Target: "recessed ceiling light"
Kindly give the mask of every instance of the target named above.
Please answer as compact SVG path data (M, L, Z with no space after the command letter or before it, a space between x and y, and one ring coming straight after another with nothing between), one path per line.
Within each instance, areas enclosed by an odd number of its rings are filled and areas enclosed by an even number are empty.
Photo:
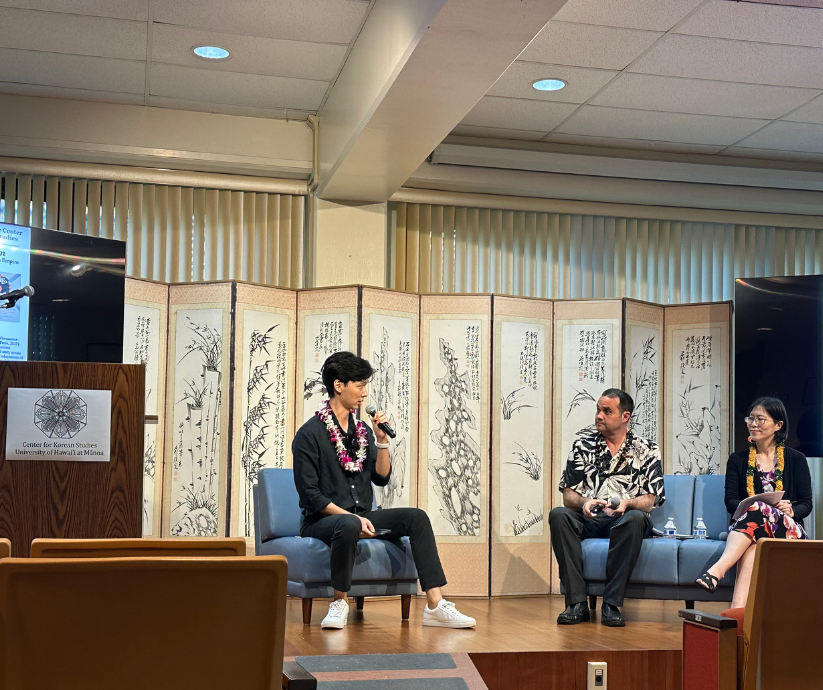
M564 80L558 79L542 79L534 82L532 85L534 89L541 91L557 91L562 89L568 84Z
M215 46L197 46L192 49L195 55L204 58L214 60L220 60L228 58L230 54L228 50Z

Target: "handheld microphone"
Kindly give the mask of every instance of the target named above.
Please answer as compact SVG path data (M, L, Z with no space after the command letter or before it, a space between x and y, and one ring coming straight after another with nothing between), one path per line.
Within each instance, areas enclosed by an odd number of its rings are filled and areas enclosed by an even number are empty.
M10 292L0 294L0 300L17 300L23 297L30 297L34 295L35 291L31 285L27 285L22 288L10 291Z
M621 502L621 499L617 496L611 496L610 499L610 507L613 511L614 510L618 508Z
M386 422L378 422L378 427L391 438L395 438L396 434L395 430ZM365 410L373 419L377 412L377 408L373 405L368 405Z

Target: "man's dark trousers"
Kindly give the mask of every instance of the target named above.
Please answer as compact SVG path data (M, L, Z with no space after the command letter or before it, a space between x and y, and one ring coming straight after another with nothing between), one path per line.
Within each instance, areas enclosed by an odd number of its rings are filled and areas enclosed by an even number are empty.
M652 523L647 513L636 510L630 510L620 517L610 517L604 514L588 518L580 512L564 507L559 507L552 510L549 517L552 547L559 565L560 580L565 592L566 606L586 602L586 585L583 575L582 540L590 538L610 538L606 566L606 583L603 595L603 602L615 606L622 606L628 581L639 555L643 539L651 535Z
M388 535L373 537L377 539L397 540L406 535L410 538L413 559L418 572L421 589L426 590L444 586L446 582L429 518L425 512L416 508L393 508L365 512L360 515L369 520L376 529L391 529ZM331 547L330 564L332 588L338 591L347 592L351 589L351 580L357 545L362 523L357 515L347 514L325 516L313 523L304 523L300 536L317 538Z

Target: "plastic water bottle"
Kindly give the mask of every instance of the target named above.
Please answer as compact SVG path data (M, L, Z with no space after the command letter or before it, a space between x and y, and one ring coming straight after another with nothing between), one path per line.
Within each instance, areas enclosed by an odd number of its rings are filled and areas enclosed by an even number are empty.
M669 517L667 522L664 528L664 537L674 539L677 533L675 523L672 517Z
M698 517L695 523L692 534L695 539L707 539L707 528L702 518L703 517Z

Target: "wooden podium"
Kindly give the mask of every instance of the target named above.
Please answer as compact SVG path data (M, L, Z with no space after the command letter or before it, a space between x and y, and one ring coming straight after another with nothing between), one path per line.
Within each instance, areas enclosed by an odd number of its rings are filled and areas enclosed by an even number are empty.
M0 536L12 540L12 556L27 557L33 538L141 538L142 527L143 453L144 442L145 372L143 365L45 362L5 362L0 362ZM5 460L8 405L8 392L10 388L111 390L110 462L31 460Z

